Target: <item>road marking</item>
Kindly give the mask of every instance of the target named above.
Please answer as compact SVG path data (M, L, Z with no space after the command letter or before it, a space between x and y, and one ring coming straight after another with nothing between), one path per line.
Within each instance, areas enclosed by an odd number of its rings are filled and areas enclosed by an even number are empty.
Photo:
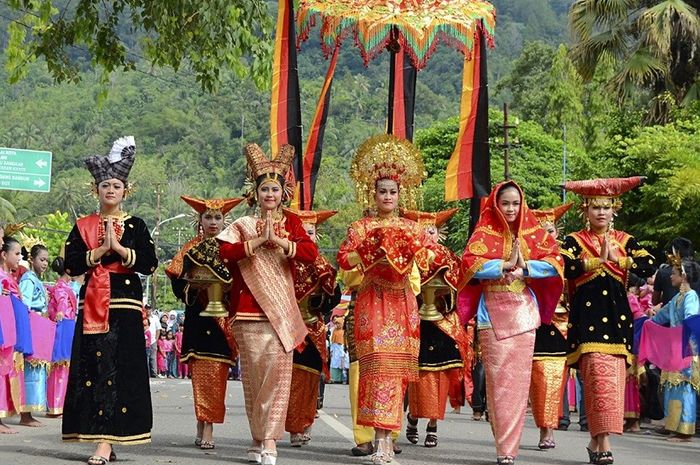
M356 446L352 430L332 416L326 413L322 410L318 410L319 419L325 423L336 432L347 440L354 446ZM398 461L394 459L391 463L393 465L402 465Z

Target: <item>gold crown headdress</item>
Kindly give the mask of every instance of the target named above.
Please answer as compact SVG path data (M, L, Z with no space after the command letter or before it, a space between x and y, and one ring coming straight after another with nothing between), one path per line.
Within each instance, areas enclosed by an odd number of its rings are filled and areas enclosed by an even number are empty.
M671 254L667 254L667 261L671 266L680 270L682 275L685 275L685 270L683 264L683 260L679 252L674 247Z
M26 234L20 231L19 236L19 240L22 246L28 252L30 252L32 248L36 245L40 245L46 247L44 241L39 238L35 236Z
M294 147L288 144L282 145L277 155L269 158L257 144L251 143L245 146L244 151L248 164L248 179L246 183L247 191L246 196L250 205L253 205L255 201L255 189L265 182L270 181L277 183L283 190L283 202L291 198L294 188L293 184L289 182L289 177L291 166L294 156Z
M363 142L358 149L352 162L350 174L355 182L357 200L365 207L371 204L377 180L390 179L396 182L401 190L400 203L407 208L416 209L418 197L418 190L426 174L421 153L412 143L404 139L400 139L392 135L383 134L370 137Z

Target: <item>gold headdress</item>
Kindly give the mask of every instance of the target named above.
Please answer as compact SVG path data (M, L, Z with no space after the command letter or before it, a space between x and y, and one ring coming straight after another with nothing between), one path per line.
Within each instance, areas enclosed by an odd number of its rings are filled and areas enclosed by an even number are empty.
M685 271L683 264L683 260L679 252L673 247L671 254L667 254L667 260L670 266L679 270L683 276Z
M45 243L40 238L20 232L19 235L19 241L28 254L35 245L40 245L45 247Z
M443 241L447 236L448 229L446 224L459 210L459 208L453 208L447 210L435 212L428 212L413 210L401 210L401 216L417 222L422 226L426 228L433 227L437 228L437 232L439 241Z
M26 227L29 226L27 223L9 223L4 226L4 234L7 236L12 236L17 233L21 231Z
M294 186L289 181L288 176L294 156L294 146L287 144L283 145L277 155L269 159L267 156L257 144L252 143L245 146L244 151L248 164L248 183L250 186L246 195L249 204L253 205L255 201L255 191L258 186L265 182L270 181L277 183L283 190L283 202L289 199L293 193Z
M350 174L355 182L357 200L365 207L371 204L377 180L390 179L396 182L401 187L400 203L407 208L415 209L417 205L418 189L426 175L421 153L411 142L388 134L373 136L364 141L358 149L352 162Z
M543 226L548 223L555 225L564 214L570 209L574 202L570 202L550 209L544 209L538 210L534 209L530 210L539 222Z

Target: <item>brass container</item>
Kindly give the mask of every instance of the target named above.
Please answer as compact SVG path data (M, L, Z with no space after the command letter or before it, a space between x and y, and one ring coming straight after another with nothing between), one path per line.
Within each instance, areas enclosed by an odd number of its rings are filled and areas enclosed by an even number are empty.
M301 315L305 324L307 325L311 325L318 321L318 316L312 313L310 309L310 296L311 295L307 296L299 302L299 307Z
M419 313L420 319L424 321L438 321L443 319L444 317L435 304L436 296L436 292L449 290L449 287L442 277L442 273L440 273L421 287L422 304Z
M224 292L224 287L227 283L218 278L209 268L202 266L197 266L190 270L186 279L190 284L207 290L208 304L206 308L200 312L200 316L215 317L227 317L229 313L223 302Z

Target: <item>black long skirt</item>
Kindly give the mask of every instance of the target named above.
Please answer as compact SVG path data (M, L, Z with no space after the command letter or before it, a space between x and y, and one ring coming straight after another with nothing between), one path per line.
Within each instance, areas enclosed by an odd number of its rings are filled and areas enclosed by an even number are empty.
M105 334L82 334L83 317L79 314L73 344L67 391L64 409L62 429L63 441L80 442L104 442L114 444L140 444L151 442L152 412L148 369L145 354L144 332L141 313L137 311L112 309L109 316L110 331Z

